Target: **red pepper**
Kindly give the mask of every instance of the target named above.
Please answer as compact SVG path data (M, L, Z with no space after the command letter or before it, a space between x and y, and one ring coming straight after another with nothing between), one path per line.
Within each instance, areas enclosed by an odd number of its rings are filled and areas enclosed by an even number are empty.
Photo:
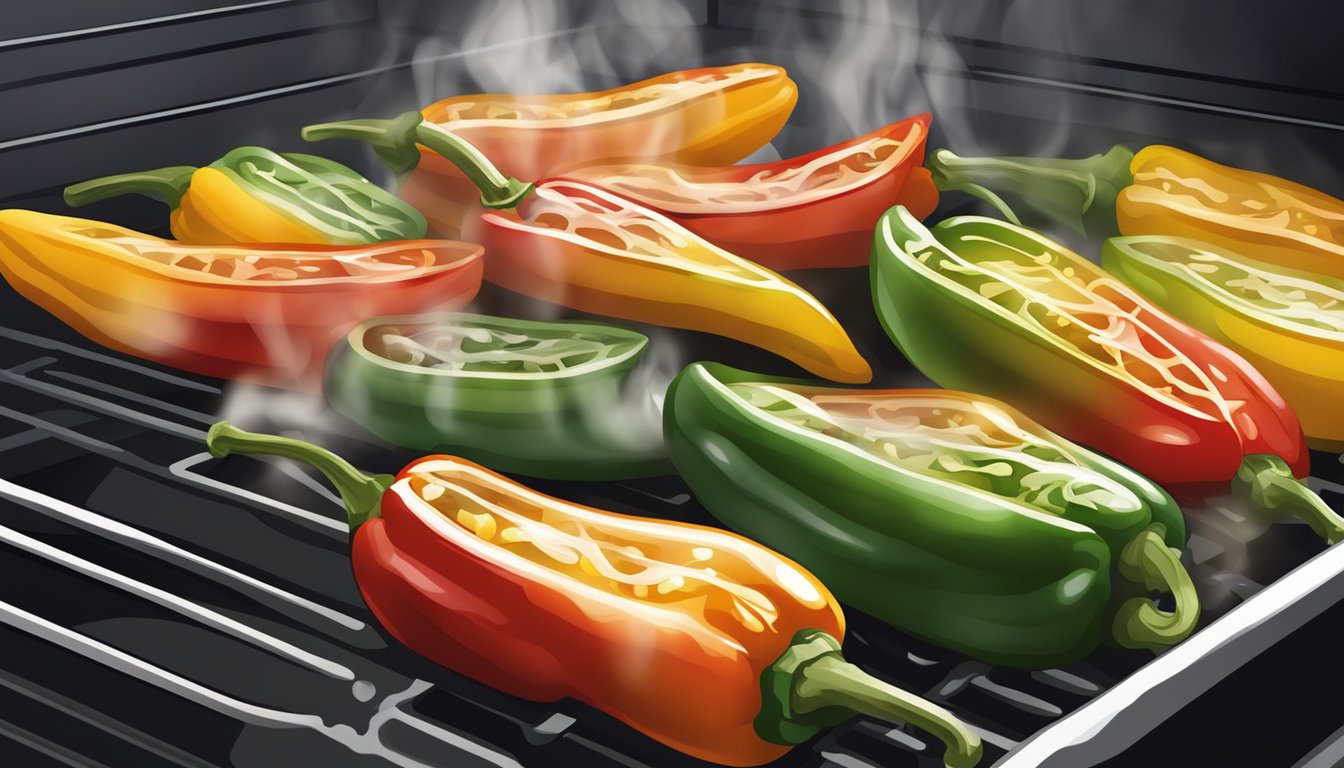
M742 537L718 529L614 514L547 497L463 459L432 455L411 463L396 476L364 474L329 452L298 440L245 433L221 421L208 432L207 445L216 457L233 452L280 455L312 463L338 486L350 517L354 573L363 597L384 627L407 646L442 665L515 696L547 702L570 697L599 708L661 742L696 757L730 765L754 765L780 758L790 747L857 712L910 722L934 733L948 745L947 765L972 767L980 756L980 740L947 711L866 675L839 656L844 617L827 589L795 563Z

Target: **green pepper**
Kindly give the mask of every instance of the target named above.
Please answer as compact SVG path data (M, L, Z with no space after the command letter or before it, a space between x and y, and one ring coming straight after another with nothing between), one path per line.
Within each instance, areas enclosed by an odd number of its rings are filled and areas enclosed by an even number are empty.
M246 146L235 149L206 167L177 166L97 178L67 187L64 200L76 207L113 196L132 193L162 196L173 210L169 221L175 239L188 244L215 244L274 243L353 245L424 238L428 224L418 210L345 166L325 158L297 153L278 153L259 147Z
M670 473L652 395L630 390L629 380L649 341L640 333L614 326L571 322L541 322L459 313L375 318L354 328L328 359L324 390L331 406L382 439L408 450L451 453L497 470L553 479L609 480Z
M1192 630L1199 613L1197 595L1174 550L1184 545L1185 530L1178 506L1165 492L1135 472L1060 438L1002 404L981 396L947 390L865 390L828 388L746 372L711 362L688 366L668 389L664 430L673 462L701 503L724 524L796 560L821 578L839 599L923 639L997 664L1038 667L1064 663L1087 654L1103 637L1125 647L1159 648L1181 640ZM1146 592L1163 589L1175 595L1175 612L1158 611ZM1122 577L1113 584L1112 563Z

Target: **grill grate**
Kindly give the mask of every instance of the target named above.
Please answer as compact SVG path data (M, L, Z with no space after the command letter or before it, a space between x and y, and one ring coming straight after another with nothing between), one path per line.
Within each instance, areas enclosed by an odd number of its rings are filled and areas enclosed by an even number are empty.
M348 567L345 524L336 497L314 477L283 460L240 457L219 462L201 450L205 428L225 402L214 385L14 329L0 327L0 359L14 363L0 373L0 585L0 635L22 664L0 663L0 713L24 712L24 723L0 720L0 736L55 759L103 760L133 754L132 764L214 765L283 763L296 754L332 765L693 765L690 760L575 702L540 704L506 697L420 659L386 636L362 604ZM1067 669L1032 671L998 669L925 644L851 610L846 655L869 673L939 701L966 719L985 740L987 765L1129 676L1149 658L1143 654L1103 648ZM1228 508L1213 506L1194 518L1190 566L1203 592L1222 591L1213 611L1226 611L1320 549L1301 525L1277 525L1245 562L1272 563L1254 576L1222 569L1244 547ZM916 732L856 719L781 759L779 766L926 766L939 764L940 747ZM542 483L543 490L613 510L712 524L677 477L627 483ZM398 467L406 458L343 438L342 448L366 467ZM1333 480L1314 481L1338 502Z

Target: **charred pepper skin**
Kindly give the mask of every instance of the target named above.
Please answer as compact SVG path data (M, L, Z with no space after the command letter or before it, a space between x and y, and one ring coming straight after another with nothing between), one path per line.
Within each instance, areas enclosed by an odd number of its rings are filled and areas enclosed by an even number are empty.
M246 433L222 421L210 429L206 442L211 454L250 453L284 456L313 464L340 489L352 530L352 564L362 596L384 627L406 646L450 669L515 696L544 702L572 697L604 711L657 740L694 757L728 765L756 765L773 760L850 712L903 719L930 731L948 744L944 762L953 768L972 768L982 753L979 739L946 710L871 678L838 656L845 623L840 608L821 583L790 561L742 537L718 529L608 513L544 496L468 461L450 456L428 456L408 464L397 476L364 474L331 453L297 440ZM508 545L541 541L556 549L581 538L596 548L599 541L642 545L638 558L655 566L688 561L711 566L701 600L665 599L650 585L643 595L586 578L601 567L581 554L573 564L546 552L525 554ZM746 592L756 595L739 616L709 601ZM497 505L486 526L479 516L454 506L479 504L483 498ZM557 523L598 534L593 538L561 533ZM769 622L754 625L742 618L759 609ZM764 689L787 694L763 700ZM523 517L534 521L525 528L515 525ZM785 665L785 659L815 662Z
M772 382L805 386L804 382L768 377L711 363L693 363L670 386L665 413L665 432L673 462L697 497L725 525L790 556L820 576L843 601L926 640L998 664L1041 668L1082 658L1096 646L1110 594L1111 548L1099 533L1079 523L1032 511L988 494L955 491L949 485L912 473L903 473L838 444L771 421L728 392L726 385L738 382ZM1127 540L1153 521L1153 508L1137 510L1107 538ZM1164 519L1171 519L1171 500L1156 498ZM1166 534L1182 545L1183 525Z
M114 196L135 193L162 197L172 210L170 221L172 233L179 242L193 244L289 243L296 244L357 245L424 238L428 227L422 213L344 165L321 157L296 153L277 153L261 147L239 147L205 167L179 166L96 178L65 188L66 204L77 207Z
M643 356L649 340L642 334L615 326L590 323L533 321L458 313L442 315L380 317L359 324L328 355L324 384L325 397L334 408L380 438L405 449L458 455L499 471L563 480L614 480L670 473L653 402L631 404L632 412L617 416L610 411L621 400L624 383ZM437 333L476 336L441 354L447 365L413 364L387 345L386 339ZM508 365L511 360L546 360L547 350L575 338L588 344L584 349L558 348L553 357L592 355L596 357L552 370L524 370ZM469 366L468 344L485 351L485 362ZM494 347L485 346L502 337L506 340Z

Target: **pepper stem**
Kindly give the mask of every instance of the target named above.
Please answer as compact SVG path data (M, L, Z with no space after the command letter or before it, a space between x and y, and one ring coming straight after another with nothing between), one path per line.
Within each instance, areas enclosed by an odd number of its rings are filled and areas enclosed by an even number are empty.
M1175 610L1171 612L1159 610L1147 596L1129 598L1118 607L1112 625L1113 636L1120 647L1158 650L1179 642L1192 632L1200 614L1200 603L1191 578L1172 549L1167 546L1162 536L1163 526L1156 524L1140 533L1122 549L1118 564L1120 574L1129 581L1142 585L1145 590L1168 592L1175 598Z
M859 714L891 722L911 724L932 734L945 744L944 763L951 768L972 768L983 754L980 738L955 716L940 706L872 677L844 659L839 642L826 632L814 629L797 632L790 646L762 675L762 709L755 722L755 729L762 738L773 743L792 745L806 741L821 729Z
M206 447L212 455L219 459L232 453L282 456L310 464L324 474L337 489L346 508L351 532L370 519L378 516L382 497L396 479L388 474L374 475L362 472L332 452L307 442L281 436L251 433L233 426L227 421L220 421L212 426L206 436Z
M417 143L447 159L460 169L480 190L482 206L493 209L515 208L532 192L534 185L504 175L475 147L465 140L435 124L424 121L419 112L407 112L391 120L353 120L309 126L302 130L303 139L314 141L335 138L359 140L372 145L380 158L399 174L411 171L419 162Z
M1289 466L1281 457L1270 454L1253 454L1245 457L1232 481L1233 492L1249 501L1255 510L1274 519L1295 517L1303 520L1330 545L1344 539L1344 519L1330 508L1320 497L1294 476Z
M95 178L65 187L64 200L70 207L81 207L97 201L126 194L161 195L172 209L176 209L189 186L192 175L198 168L192 166L174 166L150 170L112 175Z
M1133 181L1129 168L1134 152L1121 145L1117 145L1106 153L1078 159L1023 157L961 157L946 149L934 149L926 163L939 190L966 192L987 202L1011 223L1035 227L1066 226L1081 235L1097 237L1117 234L1113 210L1116 194Z

